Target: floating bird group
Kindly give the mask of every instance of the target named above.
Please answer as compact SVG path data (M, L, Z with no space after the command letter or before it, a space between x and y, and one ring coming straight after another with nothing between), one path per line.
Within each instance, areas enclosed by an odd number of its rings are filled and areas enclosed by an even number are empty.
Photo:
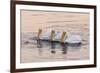
M37 37L37 46L38 48L42 48L42 42L40 41L47 41L51 43L51 49L52 49L51 53L55 53L57 51L54 51L55 47L55 43L60 43L62 47L62 51L64 51L61 53L66 54L67 52L67 48L66 44L79 44L79 46L82 42L81 36L79 35L73 34L75 35L72 34L68 35L67 32L61 32L63 33L59 32L55 32L53 29L51 32L48 32L42 33L42 31L43 30L39 29Z
M59 42L73 44L77 44L82 43L82 39L80 35L76 34L69 34L68 36L67 32L61 32L63 33L59 32L55 32L53 29L51 32L48 32L42 33L42 31L43 30L39 29L38 36L37 37L38 39L50 41Z

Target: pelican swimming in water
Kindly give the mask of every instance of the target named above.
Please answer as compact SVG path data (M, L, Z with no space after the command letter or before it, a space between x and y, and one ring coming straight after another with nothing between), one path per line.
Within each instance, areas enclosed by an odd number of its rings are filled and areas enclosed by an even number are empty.
M57 31L56 33L54 30L50 32L45 32L43 33L41 32L40 36L38 36L41 40L45 40L50 41L52 36L52 41L56 41L59 42L63 41L64 43L75 44L83 42L82 41L81 35L77 34L69 34L71 33L68 34L65 32L64 31L62 35L62 33Z

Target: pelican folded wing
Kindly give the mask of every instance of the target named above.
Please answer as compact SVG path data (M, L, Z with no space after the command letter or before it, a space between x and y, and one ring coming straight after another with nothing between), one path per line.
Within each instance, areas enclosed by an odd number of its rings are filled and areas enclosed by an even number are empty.
M64 42L67 43L81 43L82 41L82 39L80 35L69 35L65 40Z
M50 32L44 32L46 33L42 33L40 39L45 40L49 40L50 38Z
M61 39L61 35L63 35L59 32L56 32L55 35L54 39L52 40L56 41L60 41Z

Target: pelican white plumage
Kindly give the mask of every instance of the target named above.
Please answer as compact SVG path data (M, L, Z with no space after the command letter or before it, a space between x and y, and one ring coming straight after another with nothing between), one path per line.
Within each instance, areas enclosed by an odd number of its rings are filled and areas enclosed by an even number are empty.
M70 33L66 35L64 41L64 43L74 44L75 42L75 44L83 42L82 41L81 35L77 34L72 34ZM46 33L42 33L40 39L45 40L50 40L50 38L51 32L44 32ZM53 41L57 41L60 42L61 40L62 33L60 32L55 32L55 34L53 40Z
M81 43L82 41L81 35L75 34L69 34L67 38L66 38L64 42L67 43L73 43L71 44L77 43Z
M50 40L50 36L51 32L46 32L41 34L40 39L49 40Z
M60 41L62 33L60 32L56 32L55 35L54 39L52 40L56 41Z

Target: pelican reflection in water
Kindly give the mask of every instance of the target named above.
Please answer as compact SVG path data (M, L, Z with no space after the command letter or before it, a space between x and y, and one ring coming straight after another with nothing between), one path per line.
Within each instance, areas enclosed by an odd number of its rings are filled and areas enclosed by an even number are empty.
M80 36L78 35L70 35L69 38L66 32L61 33L59 32L55 32L53 29L50 34L50 32L48 33L42 33L42 31L40 28L37 36L37 47L41 49L38 50L41 52L43 45L42 46L43 41L45 41L49 42L49 43L51 46L51 53L55 54L56 52L55 47L56 49L56 44L59 43L60 43L60 44L62 48L62 54L67 54L67 48L68 44L80 44L82 40Z

